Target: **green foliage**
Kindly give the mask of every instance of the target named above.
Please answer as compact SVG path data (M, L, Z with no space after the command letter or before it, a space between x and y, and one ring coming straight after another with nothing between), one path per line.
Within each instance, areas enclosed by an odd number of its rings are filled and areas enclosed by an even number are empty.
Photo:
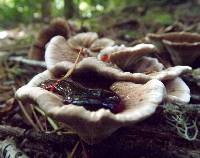
M157 9L153 10L149 10L145 16L144 15L143 20L147 23L154 22L158 24L165 25L169 25L173 23L173 18L171 14L165 11Z
M108 13L114 19L113 17L118 18L117 20L121 20L117 16L125 17L120 15L125 11L119 9L123 9L124 7L137 6L139 9L142 5L144 8L148 6L148 11L145 15L141 17L136 15L137 18L141 18L146 23L150 23L154 22L157 24L165 25L169 25L173 23L173 14L166 11L168 9L158 9L163 7L164 5L169 4L175 4L183 2L187 0L150 0L152 1L146 0L71 0L75 8L76 15L83 19L95 18L103 14ZM2 27L15 25L18 23L29 23L34 22L39 20L42 21L42 6L43 2L49 2L49 0L0 0L0 28ZM51 0L52 7L51 11L53 17L60 16L64 16L64 12L65 0ZM191 14L198 15L199 6L194 6L192 10L186 14ZM133 9L128 11L126 17L130 17L135 18L134 16L137 9ZM178 10L175 15L180 16L184 15L184 8ZM158 8L155 7L158 6Z
M0 0L0 13L1 11L0 18L0 22L2 22L6 25L10 25L14 22L21 22L28 23L32 21L34 14L36 14L39 8L39 0L32 1L30 0Z

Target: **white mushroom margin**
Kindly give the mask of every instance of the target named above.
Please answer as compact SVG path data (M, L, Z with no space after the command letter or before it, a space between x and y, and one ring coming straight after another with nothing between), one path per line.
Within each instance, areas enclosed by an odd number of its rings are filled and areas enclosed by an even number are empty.
M65 106L62 101L62 98L53 93L38 87L39 84L47 79L55 78L51 71L47 70L37 75L26 85L18 89L16 93L16 98L20 99L21 101L25 101L29 100L35 102L49 115L53 118L64 123L68 125L84 140L88 143L91 144L97 143L110 135L120 127L133 125L133 124L146 118L154 113L156 108L163 100L166 92L165 87L161 81L157 80L151 80L144 84L136 84L132 82L116 82L111 85L111 89L117 93L120 97L125 108L122 112L115 114L108 110L104 109L100 109L96 111L88 111L83 107L70 104Z

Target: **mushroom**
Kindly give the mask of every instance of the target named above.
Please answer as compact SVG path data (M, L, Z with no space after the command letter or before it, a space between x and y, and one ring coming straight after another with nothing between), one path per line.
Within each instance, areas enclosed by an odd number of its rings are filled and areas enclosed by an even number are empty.
M189 101L190 95L190 91L187 90L189 89L187 86L184 82L179 76L183 74L191 71L191 68L187 66L179 66L171 67L167 69L164 69L164 66L160 63L159 63L157 59L149 57L142 57L142 58L137 65L138 66L134 69L136 73L124 72L120 69L108 63L107 63L100 61L93 57L87 57L89 58L84 58L81 62L77 64L74 74L74 75L79 77L80 78L84 78L82 76L88 77L93 73L94 73L98 74L103 77L115 81L124 81L138 83L145 83L150 80L155 79L157 79L163 82L166 87L167 93L166 97L168 102L173 103L180 103L180 100L182 100L182 103L188 103ZM56 65L54 69L50 70L53 74L56 74L61 71L61 72L66 73L67 69L66 67L67 63L65 64L64 62ZM98 80L98 85L101 84L102 80L100 80L99 82ZM176 99L169 99L171 98L178 98ZM180 93L180 88L181 90L181 96ZM88 78L94 78L92 77L94 76L90 77ZM145 67L145 63L147 64Z
M170 80L175 78L183 74L191 71L191 68L188 66L179 66L171 67L161 71L156 72L152 70L152 73L150 73L146 74L142 72L138 73L134 73L126 72L122 71L120 68L114 67L114 65L100 61L94 57L87 57L89 58L84 58L82 61L77 64L74 74L80 74L85 72L92 71L97 73L103 76L114 79L114 80L127 81L131 81L137 83L144 83L150 80L155 79L162 80L160 81L166 80Z
M50 41L45 51L45 60L47 67L47 69L51 69L55 64L63 61L67 61L71 66L74 61L75 61L78 55L78 52L72 50L67 44L67 42L65 38L61 36L54 36ZM80 59L83 59L83 55L81 53Z
M31 59L38 60L44 60L45 49L45 45L49 42L51 38L57 35L64 36L62 37L68 38L70 37L73 32L74 34L74 29L71 24L70 21L66 21L65 19L61 18L55 18L55 19L51 21L51 22L48 26L44 28L40 31L36 40L32 46L28 53L28 57Z
M90 111L81 106L78 106L71 104L64 105L61 97L53 93L39 87L38 88L39 84L47 79L54 79L55 75L49 70L47 70L37 75L26 85L18 89L16 93L16 97L21 100L24 101L30 100L37 103L48 115L52 116L55 120L60 121L71 127L80 137L88 143L91 144L97 143L110 135L115 131L121 127L133 125L133 124L146 118L153 114L157 106L162 102L165 95L165 88L162 82L155 80L151 80L144 84L137 84L130 82L116 82L110 85L110 89L117 93L120 97L124 106L125 106L124 110L119 113L114 114L110 110L106 109L100 109L96 111ZM58 68L57 71L61 71Z
M97 56L98 59L103 61L106 62L110 62L110 55L115 52L117 52L126 48L125 47L124 45L117 46L119 45L113 45L115 46L110 46L106 47L99 52Z
M139 44L133 47L125 47L125 48L111 54L110 57L110 61L114 64L115 64L120 68L124 70L129 70L129 68L133 68L132 67L138 59L145 55L155 52L156 52L156 47L154 45L150 44L146 44L142 43L143 44Z
M129 72L123 72L130 75L130 77L125 76L127 81L127 79L130 81L138 83L143 83L149 80L150 79L157 79L161 81L166 84L167 94L167 101L173 103L188 103L190 99L190 93L189 89L182 79L178 78L176 78L183 74L191 71L191 67L185 66L176 66L165 69L164 68L163 64L162 64L155 58L143 56L144 54L148 54L152 49L148 47L150 45L146 45L142 44L141 47L137 47L137 49L132 49L137 51L133 51L133 55L134 53L135 52L142 52L141 55L135 55L137 56L132 55L132 59L130 54L126 53L123 52L125 51L119 51L116 53L112 53L110 57L111 65L114 61L114 63L125 71L131 71ZM130 60L130 58L134 61L132 65L124 64L125 63ZM181 90L182 95L180 95L180 88ZM128 73L132 72L131 75ZM121 58L121 62L120 64L120 60ZM121 74L123 74L122 71ZM173 86L173 91L172 89Z
M87 32L85 33L80 33L74 36L67 41L67 43L70 47L71 48L75 50L79 50L81 48L86 48L87 52L90 55L95 55L95 52L99 52L102 49L108 46L110 46L114 45L114 41L110 39L106 38L98 38L98 37L97 33L93 32Z
M194 62L199 59L200 55L200 50L199 52L200 46L200 35L196 33L180 32L172 32L174 33L155 34L149 34L147 37L156 44L161 51L163 51L165 48L168 51L173 62L173 64L178 65L186 65L193 66Z
M69 39L67 43L68 43L69 46L73 49L87 48L91 46L94 41L98 39L98 37L97 33L93 32L88 32L86 33L80 33L76 35Z
M167 81L165 84L167 92L167 99L166 97L167 102L173 103L180 104L180 105L188 103L190 100L190 90L186 84L181 78L178 77L172 80Z
M159 62L157 58L155 58L144 56L143 58L142 56L140 60L137 60L139 61L134 64L137 65L133 67L133 70L134 72L143 73L149 74L150 73L161 71L164 69L164 65Z
M74 62L78 55L80 48L85 48L83 54L81 54L80 59L81 61L84 57L91 56L97 56L97 52L106 47L111 46L114 44L114 41L110 39L104 38L102 38L98 39L98 35L96 33L92 32L88 32L86 33L80 33L72 37L67 40L64 37L60 36L56 36L51 39L47 46L45 53L45 59L47 66L48 69L51 69L55 64L64 61L68 61L70 65L71 64Z

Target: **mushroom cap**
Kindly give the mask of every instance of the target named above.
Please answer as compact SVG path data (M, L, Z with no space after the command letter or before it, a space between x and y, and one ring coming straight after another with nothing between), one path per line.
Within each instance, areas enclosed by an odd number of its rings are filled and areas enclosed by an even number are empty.
M195 61L198 60L198 63L200 60L200 41L199 42L189 43L183 41L183 43L178 42L174 42L167 40L163 40L163 42L169 53L172 60L175 65L186 65L193 66ZM200 39L200 34L199 37Z
M117 52L126 48L125 47L124 45L117 46L119 45L113 45L115 46L110 46L106 47L100 51L100 52L97 56L98 59L103 61L105 62L109 62L110 60L110 55L115 52ZM109 57L105 60L106 59L103 60L104 55L105 56Z
M106 38L101 38L99 39L98 39L91 44L90 48L92 52L98 52L102 49L106 47L108 47L113 46L115 42L113 40Z
M124 104L125 108L122 112L116 114L112 113L108 110L104 109L100 109L96 111L89 111L82 107L70 104L68 105L64 105L61 98L54 94L35 85L43 82L45 78L52 78L53 74L48 70L45 71L37 75L26 85L18 89L16 93L16 97L21 100L24 101L30 100L37 103L46 113L56 120L64 123L71 127L80 137L88 143L91 144L97 143L110 135L119 128L125 126L129 126L153 114L156 108L159 104L163 100L165 92L165 88L161 81L156 80L152 80L143 85L144 84L140 84L121 82L117 82L112 85L111 88L114 91L120 96L122 100L122 104Z
M188 66L173 66L175 67L170 67L164 70L159 72L155 72L148 74L151 78L162 80L165 81L163 80L168 80L173 79L185 73L191 72L192 68Z
M98 34L94 32L88 32L84 33L80 33L74 36L69 39L68 39L67 43L71 48L76 50L82 48L89 48L94 41L98 39Z
M162 71L164 69L164 65L163 64L159 62L157 58L155 58L144 56L145 57L141 57L138 61L139 62L136 62L134 67L133 68L133 72L139 73L143 73L150 74L150 73Z
M196 33L182 32L172 32L174 33L155 34L149 34L147 37L158 47L160 51L163 51L165 48L168 51L172 60L175 65L189 65L191 66L195 60L199 57L200 57L200 50L199 52L200 46L200 35Z
M125 47L125 48L120 50L117 52L112 53L110 57L110 61L114 64L115 64L120 68L123 70L128 70L133 67L133 66L137 60L141 58L141 57L146 55L157 51L156 47L154 45L150 44L146 44L142 43L143 44L139 44L133 47Z
M51 69L57 63L64 61L68 61L70 66L76 59L78 55L80 48L86 48L84 53L80 55L80 60L81 60L86 56L97 56L97 52L94 51L99 51L104 48L107 47L112 46L114 43L114 41L110 39L106 38L104 38L98 39L98 35L96 33L92 32L89 32L85 33L80 33L74 36L67 40L64 37L60 36L56 36L51 39L47 46L45 53L45 60L47 67L47 69Z
M166 98L168 102L183 105L181 104L185 104L189 102L190 100L190 90L188 86L186 84L181 78L178 77L172 80L167 81L165 84L165 85L167 92L167 98Z
M72 64L76 59L78 55L78 53L70 48L67 44L67 42L65 38L61 36L56 36L52 38L47 46L46 50L45 51L45 60L47 67L47 69L50 69L55 65L60 62L65 61L69 63L69 65L74 65ZM82 59L83 57L81 54L80 58Z
M173 79L183 74L191 71L192 70L191 67L187 66L180 66L170 67L166 69L159 72L154 72L154 71L148 74L143 73L145 72L136 73L124 72L120 69L113 66L107 63L100 61L93 57L87 57L89 58L84 58L82 61L77 64L75 73L80 73L86 71L92 71L96 72L101 75L116 80L127 81L131 81L137 83L144 83L152 79L164 80L168 80Z

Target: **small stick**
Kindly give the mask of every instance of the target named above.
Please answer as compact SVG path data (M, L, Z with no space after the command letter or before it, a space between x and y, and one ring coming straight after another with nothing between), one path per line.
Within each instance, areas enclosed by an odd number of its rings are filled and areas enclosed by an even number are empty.
M59 128L56 122L47 115L46 114L43 110L36 106L34 106L35 110L41 114L42 115L46 117L47 119L47 120L54 130L60 129Z
M24 114L24 115L31 125L33 126L36 131L39 131L39 129L32 119L29 115L21 101L17 100L18 103L20 108ZM13 87L14 94L16 92L15 87Z
M30 104L33 115L41 131L45 131L36 113L32 104Z
M10 61L19 62L20 63L31 66L41 67L42 68L46 68L46 66L45 62L41 61L34 60L23 58L25 57L11 57L7 59Z
M25 108L24 107L21 101L17 100L19 105L19 106L27 119L29 122L33 127L36 131L40 131L40 130L37 126L29 115Z
M75 69L80 57L80 56L83 52L83 48L81 48L78 55L76 59L73 67L71 68L70 69L66 74L65 76L60 79L63 80L67 78L72 74Z
M26 138L32 140L41 142L46 143L60 144L73 142L73 141L78 139L78 136L76 135L68 134L70 135L64 134L66 135L59 135L55 133L48 133L36 131L30 130L26 130L18 127L14 127L6 125L0 125L0 133L1 135L5 135L20 138Z
M72 150L72 151L69 156L69 158L74 158L75 156L75 154L80 144L80 141L78 141Z

